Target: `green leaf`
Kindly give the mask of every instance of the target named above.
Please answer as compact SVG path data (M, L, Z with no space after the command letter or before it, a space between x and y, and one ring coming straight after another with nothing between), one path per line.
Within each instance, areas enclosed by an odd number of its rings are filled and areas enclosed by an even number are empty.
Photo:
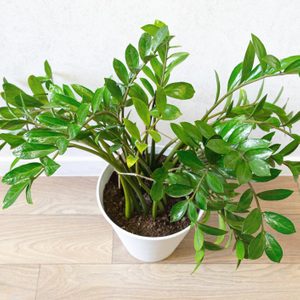
M242 184L246 183L250 181L252 177L252 174L249 166L246 161L242 160L241 160L237 163L236 170L236 175L240 184Z
M126 49L125 52L125 57L126 63L129 68L132 72L136 72L139 66L139 55L137 50L133 45L129 44ZM128 79L127 77L127 81L128 83ZM121 79L120 76L119 78ZM125 83L123 80L122 81ZM126 78L126 75L125 76Z
M164 187L162 182L154 182L151 188L150 193L151 198L154 202L158 202L159 201L163 198L164 194Z
M180 220L185 214L187 210L188 206L188 201L184 200L178 202L172 206L170 213L171 222L175 222Z
M33 204L31 192L31 183L29 183L26 187L26 200L28 204Z
M89 101L91 101L93 97L93 92L89 89L81 85L77 84L73 84L71 85L74 91L80 96L85 99Z
M200 209L207 210L207 200L205 196L201 191L198 191L195 196L195 199L197 203L200 208Z
M253 173L258 176L270 176L270 167L268 163L260 159L254 159L249 162L249 165Z
M169 196L176 198L185 197L183 196L187 196L194 190L191 187L180 184L174 184L167 187L166 192Z
M215 174L212 172L208 172L206 176L206 180L208 185L211 190L217 193L224 193L224 188L223 183L220 178L220 177Z
M236 244L236 256L238 260L243 260L245 256L245 246L242 240L238 240Z
M202 169L203 168L203 164L197 156L194 151L190 150L180 150L176 152L180 162L186 166L196 170Z
M218 251L223 249L223 247L214 243L208 241L204 241L204 248L208 250L214 251Z
M192 147L197 146L197 145L193 140L184 130L180 125L174 123L170 123L172 124L170 125L172 130L175 134L183 143Z
M274 229L279 232L283 234L291 234L296 232L296 230L294 224L286 217L280 214L272 212L264 212L264 217L267 223Z
M29 178L32 178L39 173L42 169L42 165L39 163L29 163L15 168L4 175L2 179L2 182L8 184L13 185L25 180L28 181Z
M221 86L220 85L220 81L218 73L215 71L215 75L217 88L216 91L215 102L217 102L218 98L219 100Z
M289 73L287 74L294 73L299 73L300 71L300 59L299 59L297 60L296 60L290 64L284 69L284 73Z
M192 85L188 83L184 82L177 82L169 84L164 89L167 96L178 99L184 100L192 98L194 95L195 91Z
M138 128L136 124L132 122L128 119L125 118L123 119L125 127L129 133L132 137L138 140L140 140L140 133Z
M244 221L242 230L244 234L252 234L256 232L260 227L262 223L262 216L260 211L257 207L250 212Z
M14 203L21 193L25 188L28 185L29 181L23 181L17 184L13 185L12 185L6 194L3 201L3 209L5 209L9 207Z
M210 235L219 236L221 236L227 233L227 231L214 227L203 224L198 224L199 228L204 232Z
M256 54L260 62L260 64L262 68L262 70L265 70L266 68L266 63L265 58L267 54L265 47L259 38L253 34L252 35L252 41L254 48Z
M160 142L161 138L160 134L158 132L154 130L150 130L148 131L151 137L156 143Z
M22 159L30 159L39 158L48 155L58 149L54 146L42 144L38 144L24 143L13 151L13 154L17 157L21 158Z
M40 81L36 76L32 75L28 77L28 84L35 97L39 98L38 99L46 104L48 103L48 100L46 94L42 85Z
M143 33L139 41L138 47L139 49L140 56L144 62L146 62L150 59L146 58L151 54L151 43L152 39L150 34L146 33ZM148 76L147 73L146 75ZM155 83L155 80L154 81Z
M227 168L231 169L235 169L237 165L237 164L240 160L240 156L238 152L234 151L232 151L230 152L224 156L224 166Z
M141 28L146 32L152 36L154 36L157 32L159 28L159 27L153 24L147 24L141 27Z
M76 113L77 119L77 123L82 126L84 124L89 113L89 109L90 105L87 103L81 103Z
M128 157L127 155L126 162L128 167L130 168L138 161L138 157L135 157L131 155L129 155Z
M175 58L174 59L167 67L166 70L166 76L168 76L174 68L186 59L189 55L187 52L178 52L173 54L167 59Z
M145 92L142 87L141 87L136 83L134 83L129 90L129 95L133 98L137 98L144 102L147 106L148 102L148 97L146 93Z
M128 84L129 78L129 76L127 70L125 66L120 60L116 59L114 59L113 62L113 67L115 71L115 72L118 77L125 85ZM138 54L136 50L137 56L138 58Z
M276 70L280 70L281 68L281 64L279 60L275 56L271 55L266 55L263 59L264 63L265 62L271 67Z
M137 98L133 98L133 103L137 112L139 116L147 127L148 126L150 125L150 113L147 104L146 104L141 100Z
M159 46L163 43L168 36L169 35L169 31L167 26L165 26L160 28L159 28L155 34L152 40L152 48L153 52L155 52Z
M200 251L202 249L204 242L204 235L203 233L198 226L195 227L194 240L194 247L195 251Z
M227 86L227 91L230 91L237 83L239 79L241 72L243 64L241 63L239 63L233 70L229 78Z
M241 195L240 200L238 204L238 209L243 211L249 208L253 199L253 193L251 189L248 189Z
M284 189L273 189L275 190L270 190L262 192L261 192L257 194L260 199L269 201L278 200L282 200L290 196L293 192L292 190Z
M145 78L140 78L141 81L143 85L147 90L152 97L153 97L155 93L154 94L154 90L150 82Z
M109 78L105 78L105 84L107 88L113 97L120 101L122 100L122 93L120 88L115 81Z
M68 127L68 131L69 137L70 140L75 139L79 133L81 128L82 127L78 125L73 123L70 123Z
M20 136L12 134L6 133L1 133L0 136L0 140L2 140L9 144L12 147L10 148L14 148L24 143L25 142L23 138Z
M31 143L46 144L51 144L56 143L57 139L65 136L64 134L57 132L49 130L43 129L32 129L24 134L24 138L25 138L27 142Z
M176 105L166 104L166 106L161 116L161 120L175 120L181 116L182 114L178 107L174 106Z
M166 108L167 100L165 92L163 88L159 87L158 86L156 93L156 98L155 100L156 106L159 112L162 113L164 112Z
M274 262L280 262L283 256L283 251L280 245L274 237L274 236L269 233L266 233L265 236L266 241L265 242L265 252L269 259Z
M53 175L57 170L57 169L61 166L52 159L46 156L41 158L40 159L40 160L43 165L44 166L46 175L49 176Z
M216 153L221 154L226 154L230 152L232 150L230 145L223 140L221 139L210 139L206 145L206 147L207 147Z
M186 133L197 143L198 143L202 140L202 136L198 127L188 122L181 122L180 124Z
M44 69L46 76L50 79L52 79L53 75L52 74L52 70L50 65L48 61L46 60L45 59L44 65Z
M75 111L79 108L80 104L78 101L68 96L66 96L62 94L57 93L53 93L51 97L51 102L59 106L61 106L65 108L68 108L74 111Z
M245 54L243 62L242 69L241 82L245 81L250 75L253 66L255 55L255 51L252 42L249 42L248 47Z
M58 149L59 154L62 155L66 152L69 142L65 137L61 137L56 140L56 143L55 143Z
M137 141L136 142L135 144L138 150L141 154L148 148L148 144Z
M201 135L205 137L206 139L210 139L212 136L216 135L216 133L212 126L203 121L195 121L196 126L197 126L200 131Z
M38 116L37 115L37 120L42 124L50 127L61 128L67 127L68 126L68 122L66 121L52 116L52 114L47 112L48 113L44 113Z
M260 177L254 175L253 178L254 181L259 182L267 182L272 180L279 176L279 175L281 172L281 170L272 168L270 170L270 176L266 176Z
M273 151L269 149L265 148L261 148L263 149L252 149L246 152L244 156L245 156L245 158L249 160L256 159L260 159L265 160L269 158L273 153Z
M198 218L198 215L197 210L194 203L191 201L189 201L188 210L188 218L189 218L191 222L196 223Z
M239 151L240 150L244 152L249 151L247 150L255 149L268 148L270 144L269 141L266 140L262 138L263 139L249 139L243 142L242 143L239 147Z
M264 251L265 247L265 236L262 232L258 234L256 238L252 239L249 245L248 250L248 255L250 259L257 259L261 257Z

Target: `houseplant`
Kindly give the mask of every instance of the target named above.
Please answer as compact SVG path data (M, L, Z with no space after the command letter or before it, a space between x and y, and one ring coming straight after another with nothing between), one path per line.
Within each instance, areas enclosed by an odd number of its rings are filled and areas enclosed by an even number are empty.
M172 82L170 76L173 69L187 58L187 52L178 52L167 27L162 21L142 26L143 32L136 49L131 43L125 50L125 63L114 58L113 66L117 79L106 78L103 86L93 91L78 84L58 86L53 80L51 68L46 60L44 77L31 75L28 79L31 95L4 79L2 97L6 104L0 108L1 148L9 144L16 159L12 163L10 171L1 180L10 186L3 202L4 210L12 205L21 193L25 190L27 202L32 204L31 187L35 179L43 173L51 177L60 166L54 159L72 147L95 154L109 163L118 175L118 182L114 182L106 173L106 181L111 180L105 189L109 193L113 186L116 194L124 200L119 206L123 211L122 226L138 215L141 224L151 216L154 224L163 215L165 225L158 229L169 228L172 236L188 232L190 223L194 231L194 241L196 268L201 264L207 250L218 250L231 246L235 248L238 264L244 259L258 259L265 252L272 261L279 262L282 257L282 250L278 242L268 231L269 227L285 234L293 233L295 229L291 221L278 213L263 211L259 202L283 200L292 194L292 190L278 189L256 193L252 182L265 182L275 179L280 173L278 167L286 165L297 180L300 170L300 163L284 159L299 146L300 136L291 131L293 126L300 118L300 113L287 112L287 107L277 104L281 93L273 100L264 93L264 78L300 74L300 56L291 56L280 60L267 52L261 41L253 34L248 46L243 61L234 68L229 78L225 92L222 97L219 77L216 72L216 94L213 105L195 122L173 122L182 114L176 105L168 103L168 99L189 100L195 95L192 85L186 82ZM158 130L160 121L169 121L175 136L161 148L157 148L163 134ZM249 99L244 87L259 81L263 82L255 99ZM271 142L277 132L283 132L291 141L285 146ZM105 215L113 198L102 198L99 203ZM219 222L219 227L207 225L211 214L217 214ZM144 126L137 126L130 114L133 109ZM241 186L248 186L241 194L237 190ZM207 241L205 236L217 236L214 240ZM151 238L159 242L163 237ZM170 220L165 220L166 215L170 215ZM112 210L117 206L113 201ZM198 217L204 212L203 219ZM177 245L182 236L173 246Z

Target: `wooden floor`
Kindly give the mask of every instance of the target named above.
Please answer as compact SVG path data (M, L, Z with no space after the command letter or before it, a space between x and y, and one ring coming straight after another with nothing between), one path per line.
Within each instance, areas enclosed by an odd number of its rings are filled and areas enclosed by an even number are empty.
M277 236L284 248L284 257L281 264L271 264L265 256L261 261L242 264L239 270L235 270L235 259L231 250L220 252L209 253L205 262L195 275L190 274L193 269L193 256L192 233L187 237L171 257L159 264L142 264L129 256L109 226L99 214L95 198L96 177L54 177L52 178L40 178L35 184L33 190L34 205L28 206L22 198L15 205L6 211L0 211L0 300L27 300L68 299L72 300L109 299L252 299L300 299L300 232L290 236ZM300 198L297 192L289 200L272 203L266 201L264 209L280 212L293 220L298 230L300 229ZM258 187L263 189L283 187L297 189L290 177L282 177L274 183L268 183ZM1 199L5 193L6 187L1 186Z

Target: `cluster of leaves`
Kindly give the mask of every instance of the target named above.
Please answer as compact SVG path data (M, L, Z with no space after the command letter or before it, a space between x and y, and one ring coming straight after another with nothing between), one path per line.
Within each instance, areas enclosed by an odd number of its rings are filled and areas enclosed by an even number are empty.
M44 67L45 76L29 76L28 83L31 93L26 92L4 79L2 96L6 105L0 108L1 149L6 145L10 146L16 158L2 181L11 186L3 200L3 208L9 208L25 189L27 202L32 204L31 187L33 182L43 171L50 177L60 166L54 159L72 147L95 154L110 163L119 174L125 200L125 215L128 219L134 213L146 213L150 209L154 219L165 207L170 196L179 199L170 211L171 222L176 222L187 216L195 230L194 245L197 268L204 258L206 250L218 250L231 246L233 238L239 266L242 259L257 259L265 252L272 261L280 262L283 251L273 235L266 230L265 225L285 234L293 233L295 229L291 221L278 213L262 211L260 201L276 201L286 199L293 192L284 188L256 193L252 182L265 182L275 179L280 173L280 166L287 165L296 180L300 173L300 163L288 160L287 156L297 149L300 141L300 136L292 132L292 127L300 118L300 113L286 113L286 104L282 107L277 104L283 90L272 102L264 92L263 82L264 78L300 73L300 56L293 56L280 60L267 52L261 41L253 35L245 54L244 60L233 69L228 81L225 94L221 97L221 83L216 72L217 91L214 103L201 119L194 122L170 123L175 136L157 155L157 146L163 133L158 129L159 121L175 121L182 114L176 105L170 103L169 99L188 100L194 96L194 88L187 82L170 82L171 71L188 57L187 52L176 52L177 46L170 45L173 38L164 22L157 21L142 27L143 31L136 48L130 43L125 51L125 60L114 59L113 64L115 75L104 80L104 85L94 91L77 84L59 86L54 83L51 68L46 60ZM244 87L261 80L262 84L255 99L250 100ZM287 135L291 140L285 147L271 142L278 131ZM208 225L211 213L218 215L219 227ZM139 117L139 124L135 123L130 114L133 109ZM151 195L151 208L144 199L144 193ZM205 216L199 220L199 210L205 211ZM258 136L257 130L253 133L254 128L264 132L262 136ZM206 239L205 235L216 236L215 240ZM242 186L246 187L241 195L238 189ZM33 162L22 164L23 160Z

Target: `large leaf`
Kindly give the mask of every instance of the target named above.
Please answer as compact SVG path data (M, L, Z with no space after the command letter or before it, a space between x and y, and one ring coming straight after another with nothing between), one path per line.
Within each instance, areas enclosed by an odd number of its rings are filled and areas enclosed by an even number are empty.
M261 257L264 251L265 247L265 236L263 232L262 232L258 234L256 238L252 239L249 245L248 250L248 255L250 259L257 259Z
M138 69L139 65L139 55L137 50L133 45L129 44L125 51L125 57L127 65L132 72L134 72ZM122 75L123 79L127 82L125 82L118 76L124 83L128 82L128 78L127 79L125 78L129 76L128 75L127 73L127 76L124 77L124 75ZM124 74L124 69L123 72Z
M249 165L253 173L258 176L270 176L270 167L268 163L263 160L259 159L254 159L249 162Z
M294 224L286 217L280 214L272 212L264 212L264 217L266 221L272 228L281 233L286 234L291 234L295 232L296 232L296 230Z
M249 214L244 221L243 228L243 233L246 234L252 234L256 232L260 227L262 223L262 216L260 211L258 208L254 208Z
M133 103L138 114L146 126L149 126L150 124L150 113L147 105L141 100L137 98L133 98Z
M22 159L30 159L39 158L48 155L58 149L54 146L42 144L38 144L24 143L13 151L13 154L17 157L21 158Z
M140 133L138 128L136 124L132 122L128 119L124 118L124 120L123 118L124 124L126 128L130 135L132 135L132 137L138 140L140 140Z
M174 184L167 187L166 192L169 196L176 198L185 197L183 196L188 196L193 190L194 189L189 186L188 186L180 184Z
M169 31L167 26L162 26L164 27L159 28L153 38L152 43L152 50L155 51L156 51L159 46L163 43L168 36L169 35Z
M158 202L159 201L163 198L164 194L164 187L162 182L154 182L151 188L150 193L151 198L154 202Z
M28 181L28 180L36 175L42 170L43 166L39 163L30 163L28 164L22 165L6 173L2 179L2 182L8 184L13 185L25 180Z
M180 220L185 214L187 210L188 206L188 201L184 200L185 201L180 201L173 205L170 212L171 222L175 222Z
M120 101L122 100L122 93L120 88L115 81L109 78L105 78L105 84L107 88L113 97Z
M24 138L30 143L51 144L56 142L58 138L64 137L65 135L61 133L49 130L43 129L34 129L29 131L24 134Z
M17 184L13 185L12 185L6 194L3 201L3 209L5 209L9 207L14 203L21 193L29 183L29 181L23 181Z
M252 174L250 168L248 164L245 160L241 160L237 163L236 170L236 175L240 184L242 184L246 183L250 181L252 177Z
M176 82L174 83L168 84L164 89L166 94L170 97L178 99L184 100L192 98L195 92L195 91L192 85L188 83L184 82Z
M151 53L151 41L152 39L150 34L146 33L143 33L139 41L139 45L138 45L140 56L144 62L148 61L148 58ZM135 64L132 64L132 67L136 66L136 61L138 61L138 59L134 59ZM133 56L135 57L135 53ZM156 81L154 78L154 82ZM147 73L146 75L148 76ZM128 62L127 63L128 65Z
M224 188L223 183L219 176L212 172L208 172L206 176L206 179L207 183L211 190L217 193L222 193L224 192Z
M283 251L280 245L274 237L274 236L269 233L266 233L265 236L266 241L265 242L265 252L268 257L271 261L278 262L278 264L281 260L283 255Z
M224 154L228 153L232 150L230 145L223 140L221 139L210 139L206 145L206 147L207 147L213 151L219 154Z
M282 200L290 196L293 192L292 190L284 189L273 189L275 190L270 190L262 192L261 192L257 194L260 199L269 201L278 200Z
M179 150L181 151L177 151L177 154L180 162L186 166L196 170L201 169L203 168L203 164L202 162L197 156L194 151L190 150L183 151L185 150Z

